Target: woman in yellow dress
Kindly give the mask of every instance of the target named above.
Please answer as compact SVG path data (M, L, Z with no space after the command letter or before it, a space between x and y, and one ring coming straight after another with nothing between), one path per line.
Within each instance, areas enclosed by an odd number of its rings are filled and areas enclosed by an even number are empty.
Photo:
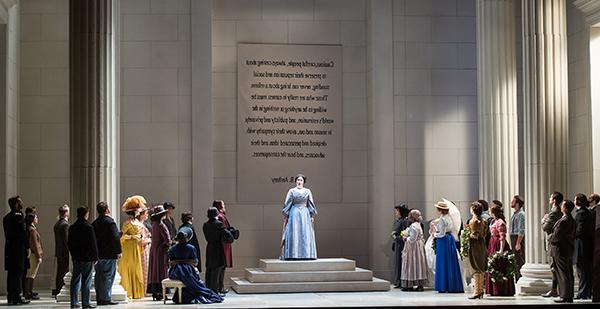
M143 272L142 267L143 249L142 245L143 239L142 235L143 225L137 218L140 213L146 209L146 200L141 196L134 196L127 198L121 209L130 217L124 223L122 229L121 243L122 249L122 256L118 264L118 269L121 276L121 284L127 292L128 297L134 299L138 299L145 296Z

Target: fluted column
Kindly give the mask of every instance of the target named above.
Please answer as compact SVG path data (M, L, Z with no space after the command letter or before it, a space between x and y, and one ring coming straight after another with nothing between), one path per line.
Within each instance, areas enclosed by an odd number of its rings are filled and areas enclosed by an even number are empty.
M118 201L118 151L119 141L118 137L117 70L117 56L118 0L70 0L70 38L69 62L70 70L70 134L71 186L71 204L74 209L82 205L89 207L92 220L96 215L95 205L101 201L106 201L111 209L114 219L119 222L120 209ZM118 273L112 287L114 301L127 301L126 293L120 285ZM69 291L63 287L60 300L68 297ZM68 273L66 279L71 278Z
M111 0L70 0L70 129L71 155L71 202L74 209L82 205L89 206L91 214L95 214L95 204L106 200L117 220L119 212L117 197L117 150L118 145L117 130L117 100L115 92L116 75L115 56L116 41L114 34L115 21L119 18L114 15L115 6L118 2Z
M479 131L479 165L480 176L479 184L480 196L486 200L499 199L508 205L513 195L518 193L518 137L517 114L517 77L516 70L514 0L478 0L477 5L477 48ZM505 207L505 216L510 217L510 207Z
M544 244L545 236L541 228L541 219L548 210L548 197L554 191L567 192L568 112L566 5L564 0L522 0L523 60L524 140L526 223L526 262L521 271L523 276L518 283L518 291L522 294L535 294L549 290L551 282L551 276Z

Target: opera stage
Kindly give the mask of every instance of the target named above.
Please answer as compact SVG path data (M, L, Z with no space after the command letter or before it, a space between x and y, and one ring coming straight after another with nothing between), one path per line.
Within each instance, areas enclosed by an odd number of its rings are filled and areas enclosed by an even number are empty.
M169 301L166 306L160 301L153 301L149 298L133 301L127 304L112 306L102 306L98 308L116 309L121 308L193 308L197 307L208 308L310 308L353 307L395 307L410 308L417 307L421 308L448 307L460 308L465 307L480 307L501 306L505 308L515 307L540 308L551 306L557 306L553 308L582 307L590 307L597 304L593 304L589 301L577 301L573 304L556 304L551 300L537 296L489 297L483 300L467 300L468 294L439 294L431 290L427 290L423 292L403 292L398 289L392 289L386 292L358 292L324 293L250 294L237 294L233 291L229 292L223 303L206 305L176 305ZM57 303L49 297L50 291L43 291L41 300L33 302L32 305L22 306L22 308L68 308L68 303ZM4 296L0 306L6 306L6 301Z

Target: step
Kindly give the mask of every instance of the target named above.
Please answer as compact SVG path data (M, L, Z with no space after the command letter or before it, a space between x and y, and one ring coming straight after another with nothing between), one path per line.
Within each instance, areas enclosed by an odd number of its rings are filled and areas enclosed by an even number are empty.
M355 270L329 271L304 271L282 272L265 272L264 270L256 268L247 268L245 274L246 280L253 283L266 283L289 282L322 282L345 281L371 281L373 277L372 271L359 268L355 268Z
M297 282L275 283L253 283L241 278L232 278L233 283L232 288L239 294L279 293L321 292L337 292L382 291L390 291L390 282L381 279L375 278L369 281L346 281L324 282Z
M290 260L268 259L260 259L260 268L267 272L283 272L306 271L353 271L356 267L355 261L343 258L322 258L324 259L310 260Z

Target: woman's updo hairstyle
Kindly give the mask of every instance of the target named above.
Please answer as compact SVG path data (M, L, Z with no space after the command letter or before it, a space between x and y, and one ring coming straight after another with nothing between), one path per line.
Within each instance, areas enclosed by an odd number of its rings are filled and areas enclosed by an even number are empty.
M298 175L294 176L294 182L296 182L300 177L303 178L305 184L307 183L307 179L305 175L301 174L296 174Z

